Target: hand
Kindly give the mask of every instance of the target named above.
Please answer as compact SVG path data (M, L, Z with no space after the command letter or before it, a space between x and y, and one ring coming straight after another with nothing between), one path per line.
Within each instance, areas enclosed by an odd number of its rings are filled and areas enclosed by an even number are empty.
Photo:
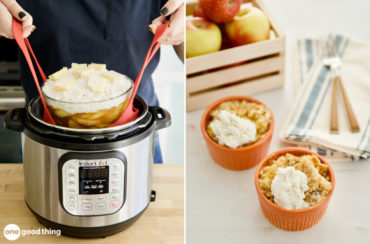
M34 31L36 27L32 24L33 20L32 16L28 13L14 0L0 0L0 35L10 39L14 39L12 28L12 18L14 17L22 23L23 27L23 37L26 38Z
M172 15L171 16L170 20L171 22L168 28L161 38L157 41L162 44L173 45L178 45L184 42L184 0L168 0L161 10L161 16L155 19L149 27L149 28L154 34L158 26L166 21L166 16Z

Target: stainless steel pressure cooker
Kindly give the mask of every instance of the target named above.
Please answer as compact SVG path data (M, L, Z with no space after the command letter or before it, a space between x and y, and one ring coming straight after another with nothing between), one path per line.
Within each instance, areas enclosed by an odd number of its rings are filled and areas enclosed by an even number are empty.
M136 120L124 125L100 129L74 129L48 124L42 120L43 109L39 97L32 100L27 108L19 108L11 110L6 114L5 125L9 129L24 133L23 152L25 199L28 207L35 215L40 223L50 228L61 230L62 234L78 237L101 237L110 235L123 230L135 221L155 198L155 193L151 188L151 184L155 131L170 126L171 120L170 115L165 109L158 107L148 107L144 100L137 96L134 101L134 106L140 109L139 116Z

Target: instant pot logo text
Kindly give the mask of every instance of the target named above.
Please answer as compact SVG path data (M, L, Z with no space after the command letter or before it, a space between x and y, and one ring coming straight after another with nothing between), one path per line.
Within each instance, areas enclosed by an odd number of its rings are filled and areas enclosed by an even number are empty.
M14 224L8 224L4 229L3 233L5 238L8 240L12 241L16 240L21 236L23 237L29 235L53 235L60 236L61 234L61 230L57 230L44 228L32 229L20 229L18 225Z
M79 161L79 166L103 166L107 165L107 161L105 160L85 160L87 161L81 160L83 161Z

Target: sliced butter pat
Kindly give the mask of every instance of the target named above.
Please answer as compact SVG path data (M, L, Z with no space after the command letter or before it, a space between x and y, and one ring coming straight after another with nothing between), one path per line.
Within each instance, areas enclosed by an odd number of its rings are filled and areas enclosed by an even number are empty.
M87 64L83 63L85 64L73 63L72 63L71 67L73 70L86 69L87 69Z
M51 75L49 75L49 79L55 81L61 78L68 72L68 68L64 67L62 69L56 72Z
M80 69L72 71L72 74L75 76L80 78L85 77L92 73L94 71L91 69Z
M106 85L106 79L98 76L90 76L88 80L87 85L93 92L98 93L103 93Z
M124 75L121 74L115 71L111 71L113 70L109 71L108 71L102 74L103 77L107 79L112 83L113 83L119 80L123 80L124 79Z
M56 82L54 86L55 91L66 91L73 87L75 85L76 81L75 79L71 78L63 78L57 81Z
M92 63L88 65L88 68L92 68L98 70L105 70L106 68L106 64L104 64Z

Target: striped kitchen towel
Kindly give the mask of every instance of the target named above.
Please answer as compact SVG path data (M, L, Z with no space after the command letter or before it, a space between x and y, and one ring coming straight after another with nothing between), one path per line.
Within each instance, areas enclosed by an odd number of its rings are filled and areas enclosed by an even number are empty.
M325 47L325 41L313 38L309 38L298 40L297 45L297 75L295 79L295 85L298 91L294 105L283 130L280 136L283 141L310 148L325 156L330 156L343 158L348 157L355 159L365 159L370 157L370 44L353 38L349 38L339 35L334 35L335 44L343 63L340 71L344 85L361 128L360 132L356 133L350 132L344 105L341 97L338 97L338 106L339 134L331 134L329 131L331 104L331 81L332 75L329 68L324 65L322 61Z

